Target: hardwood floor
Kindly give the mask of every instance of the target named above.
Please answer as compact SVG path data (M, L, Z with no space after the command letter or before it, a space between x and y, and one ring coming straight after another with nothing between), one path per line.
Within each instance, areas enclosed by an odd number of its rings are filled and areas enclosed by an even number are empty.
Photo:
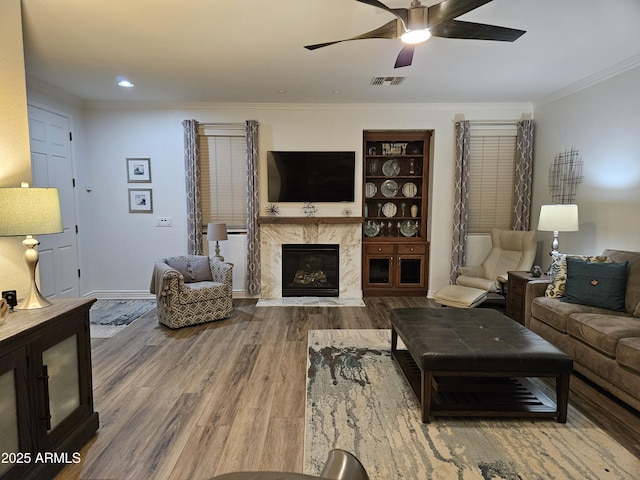
M203 479L236 470L263 470L302 471L303 458L307 332L313 329L390 329L388 312L391 308L433 306L430 300L422 297L410 298L365 298L366 307L255 307L255 300L234 300L235 313L230 319L172 331L158 324L154 312L146 315L112 338L92 341L92 353L95 408L100 414L100 430L81 452L82 463L65 467L56 479ZM626 409L579 379L572 378L571 401L640 459L640 419L637 412Z

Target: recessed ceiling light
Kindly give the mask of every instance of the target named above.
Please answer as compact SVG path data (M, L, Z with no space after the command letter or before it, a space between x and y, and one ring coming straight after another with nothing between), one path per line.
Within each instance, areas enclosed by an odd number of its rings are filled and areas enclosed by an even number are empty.
M123 77L117 77L116 79L119 86L122 87L127 88L131 88L135 86L134 83Z
M287 90L281 89L282 90L278 90L277 93L283 94L287 93Z
M330 93L335 94L340 94L343 92L339 90L334 90Z

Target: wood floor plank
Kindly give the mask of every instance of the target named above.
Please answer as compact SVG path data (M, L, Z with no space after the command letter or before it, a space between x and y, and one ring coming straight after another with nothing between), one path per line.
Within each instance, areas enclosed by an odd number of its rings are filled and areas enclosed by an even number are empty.
M149 478L164 480L208 479L217 474L238 469L302 471L304 443L304 422L306 395L307 334L311 329L390 329L389 311L393 308L434 306L428 298L373 297L365 299L366 307L258 307L253 299L234 299L234 314L230 319L174 330L159 325L154 311L137 320L113 337L92 342L93 381L96 411L101 415L99 433L81 450L82 463L68 466L56 477L61 480L115 480ZM633 453L640 457L640 415L577 377L572 379L570 401Z

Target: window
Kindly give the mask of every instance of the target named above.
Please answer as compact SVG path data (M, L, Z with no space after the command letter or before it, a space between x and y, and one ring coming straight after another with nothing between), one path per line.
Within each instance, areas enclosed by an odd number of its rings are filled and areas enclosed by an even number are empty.
M245 131L245 125L219 125L215 126L200 126L198 138L200 152L202 207L203 223L217 222L226 223L229 231L246 231L247 181L247 169Z
M516 124L511 128L490 129L479 127L471 130L469 172L468 233L488 233L493 227L508 229L512 228L515 190Z

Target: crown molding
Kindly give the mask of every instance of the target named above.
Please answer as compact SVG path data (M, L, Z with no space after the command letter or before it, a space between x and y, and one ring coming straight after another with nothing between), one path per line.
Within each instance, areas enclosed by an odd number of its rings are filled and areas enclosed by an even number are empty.
M79 108L84 106L83 102L81 98L36 79L27 76L26 80L27 92L27 96L30 89L49 96Z
M554 102L562 98L585 89L626 72L640 66L640 55L636 55L626 60L613 65L606 69L600 71L553 93L543 97L533 102L534 109Z
M152 102L91 101L82 103L86 109L123 110L174 110L178 109L191 110L241 110L245 109L256 110L382 110L398 110L402 111L415 110L437 110L458 112L462 110L466 111L473 110L491 110L518 109L526 111L532 110L533 106L532 102L474 103L243 103L221 102Z

